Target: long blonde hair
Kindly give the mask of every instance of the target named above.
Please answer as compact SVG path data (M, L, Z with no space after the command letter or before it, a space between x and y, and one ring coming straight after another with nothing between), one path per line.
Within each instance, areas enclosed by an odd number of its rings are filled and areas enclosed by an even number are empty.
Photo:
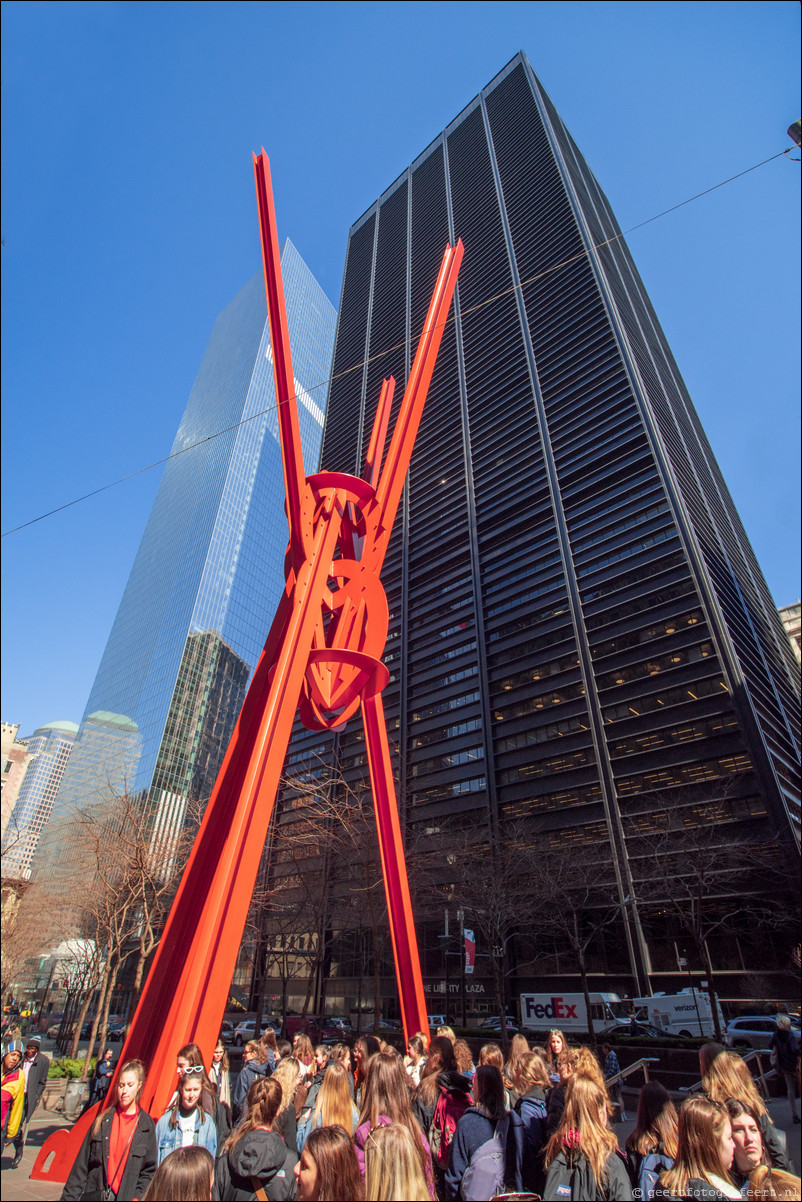
M595 1082L607 1098L608 1096L608 1088L597 1056L587 1046L581 1045L575 1052L574 1071L575 1075L585 1077Z
M689 1179L695 1178L710 1182L711 1177L721 1178L732 1184L728 1171L721 1163L720 1146L723 1129L730 1121L726 1110L720 1105L703 1097L698 1096L685 1099L679 1111L677 1153L673 1167L660 1175L660 1183L671 1196L684 1197Z
M430 1194L425 1175L421 1167L418 1147L419 1143L407 1128L397 1123L372 1128L365 1145L366 1198L370 1202L396 1202L399 1198L411 1202L430 1202Z
M702 1080L703 1089L712 1102L723 1104L731 1097L749 1105L759 1116L767 1114L767 1108L757 1089L748 1068L739 1054L732 1051L722 1051L716 1056Z
M608 1129L601 1116L603 1111L609 1118L610 1108L606 1093L589 1077L576 1075L569 1078L565 1094L565 1107L559 1127L547 1144L544 1155L544 1168L548 1169L558 1154L564 1153L569 1162L576 1163L581 1156L586 1157L598 1185L604 1187L607 1181L607 1162L618 1146L616 1138Z
M781 1200L800 1200L802 1185L800 1178L781 1170L763 1165L758 1165L749 1176L747 1198L768 1202L773 1202Z
M509 1090L515 1090L514 1080L518 1072L520 1062L522 1057L530 1052L530 1046L525 1037L519 1033L515 1033L511 1039L508 1059L503 1069L502 1074L505 1086Z
M350 1094L347 1071L342 1063L334 1059L327 1065L319 1090L311 1122L311 1127L339 1125L349 1132L354 1130L354 1106Z
M295 1092L301 1076L301 1063L293 1057L281 1058L271 1075L270 1080L275 1080L281 1085L282 1097L279 1112L283 1112L289 1105L294 1103Z
M521 1096L536 1087L546 1091L551 1085L547 1064L539 1051L532 1051L521 1056L518 1061L513 1083L516 1092Z
M421 1172L425 1175L430 1162L430 1152L424 1142L422 1129L411 1108L410 1093L407 1074L399 1057L380 1053L370 1059L365 1082L359 1124L368 1123L373 1133L382 1118L388 1119L394 1124L405 1127L412 1138Z

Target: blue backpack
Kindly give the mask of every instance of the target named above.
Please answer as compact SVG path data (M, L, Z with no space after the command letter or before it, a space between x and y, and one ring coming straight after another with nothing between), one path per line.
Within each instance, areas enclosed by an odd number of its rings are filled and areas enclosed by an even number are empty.
M460 1183L460 1197L467 1202L484 1202L503 1191L505 1184L507 1138L509 1129L509 1116L506 1115L498 1121L493 1136L480 1145L473 1155Z
M645 1202L650 1202L658 1186L660 1174L671 1168L674 1162L672 1158L660 1152L653 1152L643 1157L640 1166L636 1191L633 1191L637 1197Z

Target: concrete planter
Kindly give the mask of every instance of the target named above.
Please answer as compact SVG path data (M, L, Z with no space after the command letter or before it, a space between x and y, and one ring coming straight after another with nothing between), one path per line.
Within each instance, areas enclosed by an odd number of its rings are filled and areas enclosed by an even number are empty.
M64 1097L64 1113L67 1118L77 1118L89 1096L89 1082L69 1078L66 1082Z
M45 1110L56 1110L61 1109L63 1102L67 1082L67 1078L54 1078L46 1082L42 1097L42 1105Z

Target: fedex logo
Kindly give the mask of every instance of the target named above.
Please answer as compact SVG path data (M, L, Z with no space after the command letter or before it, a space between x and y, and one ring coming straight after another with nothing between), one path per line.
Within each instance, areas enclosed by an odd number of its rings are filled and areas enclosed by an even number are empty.
M549 1003L543 1004L536 1002L534 995L523 995L524 1012L524 1018L552 1019L578 1019L576 1011L576 1004L567 1004L562 997L552 997Z

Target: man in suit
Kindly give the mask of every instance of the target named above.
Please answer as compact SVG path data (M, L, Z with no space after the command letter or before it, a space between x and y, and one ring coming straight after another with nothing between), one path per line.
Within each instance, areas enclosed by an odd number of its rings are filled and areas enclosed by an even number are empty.
M25 1078L25 1095L23 1117L19 1130L13 1141L15 1149L15 1154L12 1167L17 1167L22 1158L27 1130L31 1118L38 1105L48 1078L50 1059L41 1052L41 1038L37 1035L27 1036L25 1055L20 1066Z

